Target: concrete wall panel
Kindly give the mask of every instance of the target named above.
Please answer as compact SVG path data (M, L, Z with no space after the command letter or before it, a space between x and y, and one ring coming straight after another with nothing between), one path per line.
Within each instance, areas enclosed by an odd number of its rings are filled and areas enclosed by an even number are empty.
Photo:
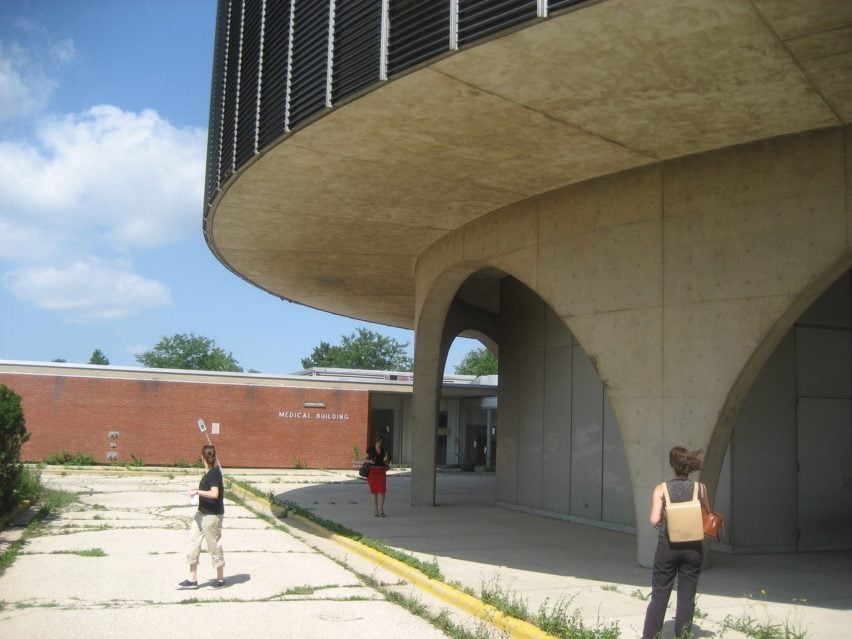
M571 466L567 461L571 459L572 373L573 348L568 346L546 350L545 358L544 390L545 394L544 407L542 464L543 468L542 483L542 508L551 512L568 514L570 510L570 496Z
M843 139L840 129L801 136L793 136L713 153L666 164L664 176L665 226L665 293L667 305L799 293L813 279L836 262L846 249L844 212Z
M594 352L600 374L610 396L660 397L662 392L662 309L658 307L627 310L566 318L579 342L589 354ZM636 371L643 371L637 376Z
M473 221L464 229L464 259L469 260L479 260L488 259L525 248L534 247L538 241L538 230L536 225L530 223L529 212L524 206L513 205L495 212L491 215Z
M518 434L518 503L533 508L542 508L542 481L544 398L544 351L524 351L520 356L520 371Z
M589 519L600 520L602 515L602 480L601 471L603 455L603 388L591 360L579 346L574 348L572 380L574 400L572 404L571 507L571 514Z
M661 305L662 240L661 226L658 220L604 228L564 238L558 243L547 243L540 246L538 284L538 290L560 315L582 315L628 308L643 308Z
M627 459L618 424L609 398L604 395L603 456L602 479L602 517L604 521L630 526L635 526L636 520L633 504L633 488L627 463Z
M798 376L798 395L806 397L850 398L850 334L848 330L836 330L799 326L796 330L796 356Z
M733 436L732 451L732 477L733 489L729 532L731 543L743 549L759 549L794 550L796 542L796 397L795 340L791 332L778 346L752 387L739 415ZM719 495L724 494L720 484Z

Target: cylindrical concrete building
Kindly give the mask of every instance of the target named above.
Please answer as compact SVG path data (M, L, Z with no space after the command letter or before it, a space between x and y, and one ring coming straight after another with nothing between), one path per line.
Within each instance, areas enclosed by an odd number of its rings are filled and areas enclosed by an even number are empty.
M850 415L850 252L852 208L852 5L846 0L600 0L592 2L533 0L219 0L203 230L212 252L238 276L281 298L363 320L415 329L413 504L432 505L440 380L449 345L460 334L479 336L500 354L497 501L509 507L636 532L639 563L650 564L656 532L646 524L651 488L668 474L667 451L676 444L707 451L703 478L729 520L728 552L852 548L852 419Z

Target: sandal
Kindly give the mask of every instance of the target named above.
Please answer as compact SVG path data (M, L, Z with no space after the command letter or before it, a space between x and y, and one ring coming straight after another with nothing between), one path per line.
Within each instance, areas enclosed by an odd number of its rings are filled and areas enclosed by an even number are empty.
M378 511L374 513L374 517L379 517L380 515Z
M380 511L377 515L377 516L382 517L386 517L384 511Z

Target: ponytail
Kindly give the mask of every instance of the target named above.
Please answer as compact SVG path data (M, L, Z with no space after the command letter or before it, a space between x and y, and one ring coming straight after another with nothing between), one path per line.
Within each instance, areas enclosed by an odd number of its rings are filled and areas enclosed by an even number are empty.
M669 454L669 461L672 468L678 476L687 476L692 472L702 469L701 450L690 451L680 446L673 447Z

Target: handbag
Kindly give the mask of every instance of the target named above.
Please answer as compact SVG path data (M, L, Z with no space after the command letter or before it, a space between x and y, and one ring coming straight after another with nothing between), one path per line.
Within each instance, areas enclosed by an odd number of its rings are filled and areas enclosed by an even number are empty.
M692 500L684 502L672 502L666 482L663 484L666 503L666 523L669 541L677 543L703 540L704 534L701 503L698 498L698 483L694 482Z
M360 468L358 472L359 476L363 478L364 478L368 477L369 473L369 466L367 462L365 461Z
M706 506L702 506L702 515L704 534L708 537L717 541L720 541L721 533L724 522L724 518L720 513L709 510Z

